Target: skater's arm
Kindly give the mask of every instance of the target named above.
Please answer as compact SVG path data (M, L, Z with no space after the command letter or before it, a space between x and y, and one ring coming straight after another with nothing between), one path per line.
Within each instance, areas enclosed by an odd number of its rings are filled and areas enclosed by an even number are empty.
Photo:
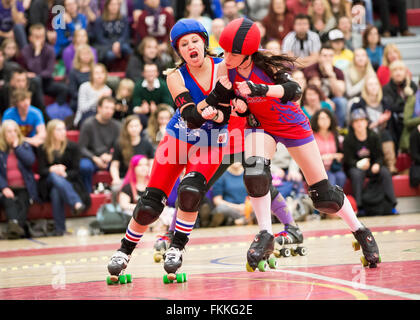
M253 97L254 96L263 96L276 98L280 98L282 103L286 103L289 101L295 101L299 100L302 94L302 91L298 83L294 81L289 81L282 84L270 85L254 83L251 81L238 82L238 88L241 95Z

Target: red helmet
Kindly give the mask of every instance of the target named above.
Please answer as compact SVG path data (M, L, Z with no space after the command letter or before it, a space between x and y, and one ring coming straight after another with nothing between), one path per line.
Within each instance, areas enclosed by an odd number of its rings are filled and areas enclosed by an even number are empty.
M220 46L227 52L246 55L251 55L256 52L257 52L260 44L261 36L260 31L257 25L252 21L246 18L239 18L230 22L224 29L221 34L219 42Z

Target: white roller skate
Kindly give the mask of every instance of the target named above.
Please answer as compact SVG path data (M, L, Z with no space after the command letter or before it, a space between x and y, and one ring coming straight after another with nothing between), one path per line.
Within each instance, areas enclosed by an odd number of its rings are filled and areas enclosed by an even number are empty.
M111 285L119 282L121 284L130 283L132 282L132 278L131 274L124 274L126 268L130 260L131 256L126 254L121 251L116 251L111 258L108 264L108 270L110 274L107 278L107 284Z

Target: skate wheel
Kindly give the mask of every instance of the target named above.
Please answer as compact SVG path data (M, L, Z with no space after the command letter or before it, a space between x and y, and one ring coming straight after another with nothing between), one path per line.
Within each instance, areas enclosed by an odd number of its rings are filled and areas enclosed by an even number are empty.
M280 252L278 250L274 250L273 253L273 254L276 258L280 258L281 256Z
M356 251L360 250L360 245L358 241L353 241L352 244L354 251Z
M291 256L291 250L288 248L284 248L280 250L280 254L284 257L286 258Z
M182 283L187 281L187 278L186 273L181 273L176 275L176 280L178 283Z
M260 261L258 264L258 268L260 272L265 272L268 268L268 266L267 261L263 260L264 261Z
M271 258L268 260L269 266L271 269L275 269L279 266L278 265L277 259L273 258Z
M155 253L153 259L154 257L154 261L157 263L159 263L162 259L163 257L161 253Z
M165 284L173 283L173 280L169 279L168 276L169 275L164 275L163 278L164 285Z
M127 283L131 283L132 281L132 275L131 274L127 274L126 277Z
M369 263L363 255L361 258L360 256L360 260L363 266L364 267L368 267L369 265Z
M120 275L119 278L119 283L121 284L125 284L127 283L127 279L125 275Z
M298 254L296 250L294 249L290 249L291 255L292 256L297 256Z
M115 283L111 280L111 276L108 276L106 280L107 284L110 285L114 284Z
M256 270L250 266L248 262L247 262L246 266L246 270L249 272L253 272Z
M379 256L379 260L378 263L381 263L382 262L381 257L382 256Z
M304 247L298 247L296 251L300 256L305 256L307 253L307 249Z
M112 276L108 276L107 279L107 284L110 285L117 283L118 283L119 279L119 277L114 275L110 275Z

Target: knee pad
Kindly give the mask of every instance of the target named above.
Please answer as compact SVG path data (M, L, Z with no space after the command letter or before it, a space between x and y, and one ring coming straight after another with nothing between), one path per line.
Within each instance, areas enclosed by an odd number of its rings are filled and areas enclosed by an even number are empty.
M272 179L270 168L270 160L263 158L265 157L252 156L245 161L244 166L244 183L248 193L252 197L261 197L265 195L269 192Z
M197 172L190 172L183 178L178 188L178 200L179 207L182 211L189 212L194 212L198 211L200 203L202 199L207 191L207 182L205 177L201 173Z
M331 214L338 212L342 208L344 201L344 192L340 187L336 186L332 186L327 179L325 179L309 187L309 195L313 202L314 207L321 212Z
M155 188L146 188L146 190L139 200L133 213L134 220L140 224L145 226L150 224L154 222L158 219L164 208L166 204L167 198L164 192L159 189Z

